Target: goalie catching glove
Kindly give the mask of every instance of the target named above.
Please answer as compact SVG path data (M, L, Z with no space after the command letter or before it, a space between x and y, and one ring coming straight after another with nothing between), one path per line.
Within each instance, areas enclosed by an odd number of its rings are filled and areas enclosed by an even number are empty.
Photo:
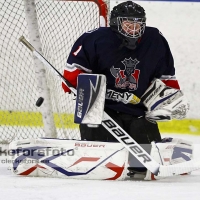
M174 119L181 119L185 118L187 113L189 109L189 104L182 91L177 89L172 88L165 85L161 80L157 79L150 85L150 86L146 91L141 98L142 102L146 106L147 110L146 114L146 118L151 121L168 121Z

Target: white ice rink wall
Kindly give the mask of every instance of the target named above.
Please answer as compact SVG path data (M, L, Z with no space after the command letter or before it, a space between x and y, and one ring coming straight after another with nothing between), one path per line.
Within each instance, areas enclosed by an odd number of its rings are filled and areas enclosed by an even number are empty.
M181 88L189 100L190 104L190 110L187 117L187 120L175 121L164 123L159 123L161 131L168 132L176 132L187 133L200 134L200 105L199 101L200 97L200 0L196 1L197 2L191 1L134 1L144 7L147 17L147 26L157 27L163 34L168 41L170 47L174 58L177 78L178 78ZM111 8L119 3L124 1L111 1Z

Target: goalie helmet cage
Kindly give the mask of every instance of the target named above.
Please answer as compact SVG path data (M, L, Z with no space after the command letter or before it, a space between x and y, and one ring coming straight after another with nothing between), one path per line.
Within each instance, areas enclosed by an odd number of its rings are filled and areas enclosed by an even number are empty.
M48 137L52 137L72 139L80 139L80 134L77 125L73 123L74 118L73 116L75 105L74 96L71 94L65 94L62 89L60 79L45 68L40 61L35 58L19 41L20 36L24 35L47 59L56 69L62 73L69 53L72 46L76 39L85 31L92 30L100 26L105 26L108 24L109 6L109 0L85 0L75 1L59 0L55 1L49 0L0 0L0 84L0 144L7 144L14 140L27 138ZM44 97L44 102L40 108L36 107L35 103L40 96Z

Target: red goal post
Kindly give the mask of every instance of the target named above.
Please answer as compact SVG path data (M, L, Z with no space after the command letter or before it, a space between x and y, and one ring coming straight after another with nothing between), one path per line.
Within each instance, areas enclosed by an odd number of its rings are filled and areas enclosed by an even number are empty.
M100 18L99 21L100 19L99 24L101 26L108 26L109 19L110 1L111 0L78 0L83 2L85 1L86 2L90 2L94 3L98 6L99 10L99 14ZM56 0L59 1L69 1L67 0ZM76 2L77 0L70 0Z
M73 1L59 0L55 1L49 0L0 0L0 84L0 144L7 144L14 140L26 138L51 137L81 139L77 125L73 123L74 103L74 96L63 92L60 80L56 77L50 71L46 71L40 61L34 58L30 52L17 40L23 35L37 48L58 71L62 72L66 63L66 59L73 44L78 37L86 31L94 29L100 26L108 25L109 7L109 0L89 0ZM35 106L35 102L41 96L45 98L44 102L40 108Z

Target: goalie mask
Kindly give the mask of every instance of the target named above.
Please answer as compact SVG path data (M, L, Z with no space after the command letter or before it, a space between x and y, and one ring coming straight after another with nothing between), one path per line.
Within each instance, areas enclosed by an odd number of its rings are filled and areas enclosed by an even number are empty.
M146 23L146 16L145 11L142 7L135 3L131 1L128 1L115 6L111 12L110 25L111 29L120 34L118 34L123 41L123 45L130 49L134 49L136 48L138 39L144 34Z

